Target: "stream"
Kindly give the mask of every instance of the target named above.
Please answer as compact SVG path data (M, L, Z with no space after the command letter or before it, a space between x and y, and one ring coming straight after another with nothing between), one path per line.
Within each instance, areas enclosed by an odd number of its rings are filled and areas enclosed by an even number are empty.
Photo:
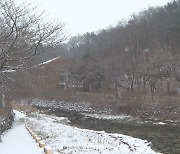
M160 152L166 154L180 154L180 123L178 123L166 122L166 124L162 123L158 123L158 121L146 120L142 120L140 121L136 119L125 119L109 120L93 118L80 113L69 111L60 110L58 109L59 110L48 111L49 114L53 114L57 116L63 117L67 117L70 121L72 126L76 126L76 127L94 130L100 131L104 131L110 133L117 133L127 135L138 138L146 140L150 142L151 142L151 146L155 151Z

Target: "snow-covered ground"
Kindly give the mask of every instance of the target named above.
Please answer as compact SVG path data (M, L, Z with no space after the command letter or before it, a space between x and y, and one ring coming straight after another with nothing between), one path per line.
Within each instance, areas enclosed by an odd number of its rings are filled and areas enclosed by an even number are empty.
M84 113L100 113L98 114L104 113L108 114L112 113L112 110L108 107L104 107L100 106L102 107L95 106L95 107L90 103L82 101L83 102L64 102L52 101L44 100L34 99L31 103L32 106L44 108L48 108L49 110L52 109L52 110L57 109L69 111L72 111ZM25 104L25 102L28 102L24 100L23 99L22 104Z
M33 130L40 136L45 140L46 144L51 146L53 149L55 154L61 153L66 154L70 154L68 153L75 154L154 154L156 153L152 150L147 141L120 134L112 134L101 131L96 131L84 129L82 129L68 125L68 119L67 119L63 117L49 116L50 115L40 114L37 113L30 117L27 117L27 123L32 130Z
M13 126L12 129L11 129L3 134L2 137L2 141L4 141L0 143L0 154L44 154L43 150L39 148L38 144L33 140L31 136L26 129L24 123L24 119L25 115L17 111L13 111L15 112L15 121Z
M123 114L121 115L117 115L103 114L95 114L87 113L83 113L83 115L87 116L85 117L90 117L98 119L111 120L129 120L134 119L134 118L128 115Z
M52 101L42 100L34 99L31 103L31 105L44 108L53 109L61 109L70 111L85 112L94 112L94 109L92 108L90 103L84 102L79 103L75 102L60 102Z

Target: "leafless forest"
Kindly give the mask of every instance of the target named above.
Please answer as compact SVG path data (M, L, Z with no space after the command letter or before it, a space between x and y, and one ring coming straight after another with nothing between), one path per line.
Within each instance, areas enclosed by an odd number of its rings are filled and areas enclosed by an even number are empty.
M71 38L65 43L61 42L65 37L63 30L64 25L62 23L52 24L41 22L41 18L42 14L37 14L35 8L28 10L26 6L20 7L16 7L12 3L0 3L0 62L1 88L1 92L6 94L9 100L18 99L31 99L36 98L73 102L88 102L101 108L108 107L116 114L123 113L143 116L144 117L148 116L161 117L169 119L177 119L180 115L180 42L180 0L175 0L162 7L151 7L137 14L132 15L130 19L121 21L114 27L109 27L96 32L89 32L83 35L78 35ZM47 61L61 56L60 61L45 63Z

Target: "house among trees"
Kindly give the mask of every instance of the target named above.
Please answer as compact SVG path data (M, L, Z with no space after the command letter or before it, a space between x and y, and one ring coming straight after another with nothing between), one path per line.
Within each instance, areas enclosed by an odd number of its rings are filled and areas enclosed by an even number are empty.
M68 71L69 67L71 64L68 60L63 57L60 56L55 58L48 60L36 65L33 64L33 66L27 69L24 69L16 70L16 72L8 73L8 78L12 80L11 87L13 89L10 94L8 92L8 96L12 98L21 97L36 96L43 95L43 96L55 94L59 94L60 91L67 88L69 83L69 78Z
M53 59L46 61L35 66L35 67L31 72L32 77L33 75L33 85L35 90L40 91L55 91L59 89L65 89L68 85L68 67L70 64L70 62L64 58L60 56Z

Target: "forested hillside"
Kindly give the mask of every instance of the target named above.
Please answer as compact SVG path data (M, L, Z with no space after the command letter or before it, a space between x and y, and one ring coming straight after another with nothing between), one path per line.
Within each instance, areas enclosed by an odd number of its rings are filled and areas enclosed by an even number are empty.
M70 39L66 46L66 50L68 51L69 55L73 62L73 66L70 71L70 80L75 82L80 85L84 83L84 90L87 92L95 92L104 93L103 96L107 95L117 100L133 100L134 103L138 104L144 102L156 102L156 105L160 103L169 104L170 106L178 103L180 90L180 43L179 45L180 37L180 1L176 0L169 3L163 7L149 8L137 14L132 15L130 19L126 20L120 21L117 26L104 29L98 32L93 32L82 35L75 36Z
M39 71L33 70L23 70L24 77L18 75L16 78L21 80L21 85L16 84L16 97L20 94L24 96L33 95L33 97L39 97L49 99L56 99L61 101L80 102L84 101L91 103L96 107L105 108L109 108L115 113L119 113L136 114L144 116L164 116L176 118L180 110L180 51L180 0L175 0L162 7L151 7L137 14L132 15L129 19L120 21L115 27L111 27L95 32L89 32L83 35L78 35L70 38L68 42L57 46L56 45L49 47L47 52L34 59L36 64L41 63L54 58L60 55L66 58L69 66L65 68L62 64L58 66L52 66L52 68L59 68L58 72L52 69L48 69L43 74L43 67ZM50 85L45 87L45 81ZM40 87L44 88L38 89Z

